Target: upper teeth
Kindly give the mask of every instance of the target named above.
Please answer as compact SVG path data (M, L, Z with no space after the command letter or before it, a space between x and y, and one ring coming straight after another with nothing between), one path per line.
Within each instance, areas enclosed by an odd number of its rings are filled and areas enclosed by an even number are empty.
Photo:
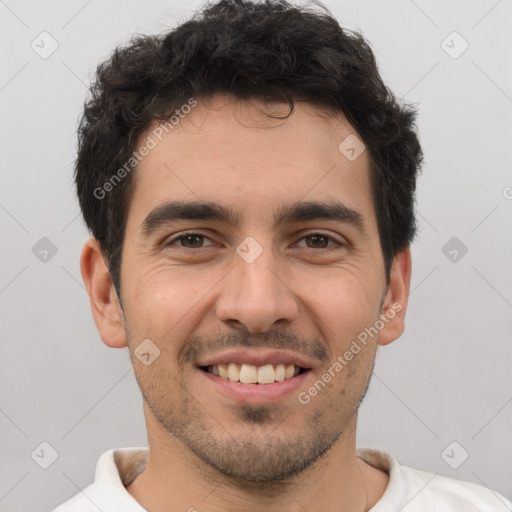
M208 371L216 375L229 380L244 383L248 383L269 384L278 381L282 381L291 378L299 373L300 367L290 364L289 365L281 364L274 365L268 364L261 366L257 366L249 364L244 364L230 363L228 364L217 364L208 366Z

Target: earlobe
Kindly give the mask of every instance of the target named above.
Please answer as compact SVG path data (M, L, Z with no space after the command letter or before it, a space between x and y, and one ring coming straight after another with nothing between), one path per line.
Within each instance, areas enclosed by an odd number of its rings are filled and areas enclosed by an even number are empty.
M105 344L111 347L118 348L127 346L123 315L115 289L108 269L105 263L98 241L90 238L84 245L81 256L81 272L89 298L93 317L101 338Z
M378 342L381 346L389 344L401 336L404 330L405 322L405 317L408 299L412 266L410 248L408 247L395 256L391 270L389 284L380 316L384 324L383 328L380 330Z

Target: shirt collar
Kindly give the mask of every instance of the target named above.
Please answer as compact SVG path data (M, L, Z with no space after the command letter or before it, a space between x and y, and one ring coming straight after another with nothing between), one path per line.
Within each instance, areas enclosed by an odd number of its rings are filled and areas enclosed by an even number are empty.
M130 447L109 450L100 457L96 468L95 481L97 488L99 504L103 512L117 512L121 510L125 512L145 512L144 508L130 495L125 486L129 485L144 468L147 461L148 449L143 447ZM405 495L406 483L398 461L393 455L383 451L365 448L357 448L357 454L362 460L375 467L387 472L390 476L388 485L383 495L377 504L369 512L395 512L398 497Z

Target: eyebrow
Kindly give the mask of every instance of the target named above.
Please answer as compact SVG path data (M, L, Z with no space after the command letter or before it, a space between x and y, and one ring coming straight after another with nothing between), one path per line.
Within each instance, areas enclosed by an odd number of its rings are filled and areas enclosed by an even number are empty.
M214 202L207 202L195 201L191 202L173 201L158 206L149 213L140 226L140 230L145 237L149 237L154 231L166 225L179 220L214 220L237 226L240 222L240 215L233 209ZM306 202L295 202L291 204L280 206L274 213L274 228L280 225L323 219L334 220L348 224L360 231L363 235L367 235L365 219L361 213L338 201L310 201Z

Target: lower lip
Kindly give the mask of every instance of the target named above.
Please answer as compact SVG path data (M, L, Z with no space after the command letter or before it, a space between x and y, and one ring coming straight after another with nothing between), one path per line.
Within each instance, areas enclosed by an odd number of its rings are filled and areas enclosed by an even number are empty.
M269 384L245 384L228 380L220 377L208 372L198 369L199 373L203 375L214 388L217 391L231 399L240 402L257 404L277 402L289 396L298 390L309 376L310 370L307 370L289 379Z

